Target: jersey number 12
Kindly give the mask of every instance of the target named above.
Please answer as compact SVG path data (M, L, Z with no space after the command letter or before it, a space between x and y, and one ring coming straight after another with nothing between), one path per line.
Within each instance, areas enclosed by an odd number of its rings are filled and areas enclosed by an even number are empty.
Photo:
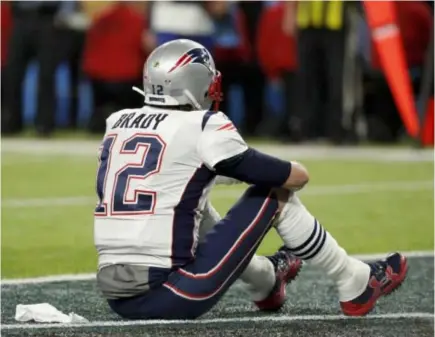
M95 216L124 215L152 214L156 203L156 192L148 190L133 190L133 197L127 195L129 189L130 181L136 179L143 180L156 173L159 172L166 144L159 136L151 134L136 134L123 142L118 153L113 151L114 145L117 140L117 135L109 135L104 138L99 159L100 164L98 168L96 186L97 194L99 198L99 202L95 210ZM108 174L113 174L110 172L111 162L116 156L138 154L134 162L126 164L114 173L112 186L107 186L106 182ZM139 153L140 148L144 148L141 156Z

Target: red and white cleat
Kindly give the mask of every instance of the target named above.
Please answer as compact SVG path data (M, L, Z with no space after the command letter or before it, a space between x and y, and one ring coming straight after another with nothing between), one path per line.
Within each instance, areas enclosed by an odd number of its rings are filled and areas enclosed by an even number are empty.
M302 268L302 260L292 255L285 247L281 247L279 251L272 256L268 257L275 267L276 281L275 286L267 297L263 300L254 302L259 309L263 311L277 311L284 305L286 298L286 285L288 284L296 278Z
M366 290L358 297L350 301L344 302L340 302L341 308L345 315L354 316L363 316L369 313L374 308L377 301L380 297L388 295L400 287L406 277L408 269L407 259L402 255L398 253L395 253L390 255L384 260L377 261L373 263L369 263L371 270L370 276Z

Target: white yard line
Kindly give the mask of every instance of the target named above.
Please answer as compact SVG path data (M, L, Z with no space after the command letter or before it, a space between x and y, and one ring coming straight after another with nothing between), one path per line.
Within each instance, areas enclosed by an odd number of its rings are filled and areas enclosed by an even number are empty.
M83 281L95 279L95 273L85 273L83 274L73 274L53 275L31 278L5 279L0 281L1 285L16 285L35 284L50 283L54 282L71 281ZM406 257L411 258L419 258L434 257L434 251L409 251L407 252L402 252ZM363 254L355 255L351 255L354 257L361 260L370 261L381 259L385 257L389 252L384 253Z
M384 253L362 254L351 255L355 258L364 261L372 261L380 259L385 258L387 254L391 253L392 252L384 252ZM419 258L434 257L434 251L407 251L403 252L400 252L408 258Z
M321 145L298 145L268 144L258 145L254 144L254 147L269 154L278 156L282 158L303 159L321 160L328 159L353 160L366 160L388 162L394 161L417 162L433 162L434 158L434 153L433 149L422 149L386 147L336 147ZM55 140L47 141L32 139L4 139L2 142L2 154L16 154L58 156L68 156L72 155L83 156L96 156L100 141L78 140Z
M309 187L299 193L305 195L319 196L324 195L348 195L364 193L398 191L411 191L430 190L434 188L434 182L431 180L425 180L421 181L390 181L370 182L357 184L335 185L317 186ZM59 197L37 198L11 199L5 199L1 200L1 204L2 208L27 208L38 207L61 206L82 206L96 204L96 196L78 196L76 197ZM212 192L212 198L218 198L237 197L241 195L244 189L234 189L217 189Z
M30 208L37 207L60 206L79 206L96 204L97 197L81 196L75 197L60 197L36 198L14 199L1 199L1 208Z
M311 321L333 321L354 320L361 319L365 320L380 319L413 319L417 318L434 320L434 314L426 312L409 312L407 313L398 313L376 314L369 315L362 318L339 315L294 315L247 317L241 317L219 318L192 320L141 320L119 321L95 321L87 323L77 323L73 324L57 323L48 323L10 324L1 324L1 330L22 329L46 329L59 328L57 329L74 328L113 327L138 326L165 325L181 324L194 326L197 325L218 324L237 323L276 322Z
M18 285L33 284L37 284L57 282L67 281L68 282L79 281L83 281L95 279L96 275L95 273L84 273L82 274L65 274L45 276L30 278L12 279L8 279L0 280L1 285Z

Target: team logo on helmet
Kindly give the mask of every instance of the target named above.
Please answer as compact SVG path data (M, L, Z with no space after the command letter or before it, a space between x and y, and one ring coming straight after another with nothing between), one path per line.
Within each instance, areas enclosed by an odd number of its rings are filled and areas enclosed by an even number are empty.
M191 64L196 63L204 65L206 67L210 70L210 56L208 52L205 48L196 48L188 51L179 58L175 64L168 72L169 73L188 64Z

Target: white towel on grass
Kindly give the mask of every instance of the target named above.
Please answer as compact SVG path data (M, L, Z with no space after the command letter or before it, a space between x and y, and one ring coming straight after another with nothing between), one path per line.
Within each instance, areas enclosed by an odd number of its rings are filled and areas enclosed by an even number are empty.
M57 309L53 306L48 303L40 303L38 304L29 304L31 305L18 304L16 307L15 320L22 322L34 321L37 322L45 322L68 323L79 323L90 322L85 318L72 312L67 315Z

